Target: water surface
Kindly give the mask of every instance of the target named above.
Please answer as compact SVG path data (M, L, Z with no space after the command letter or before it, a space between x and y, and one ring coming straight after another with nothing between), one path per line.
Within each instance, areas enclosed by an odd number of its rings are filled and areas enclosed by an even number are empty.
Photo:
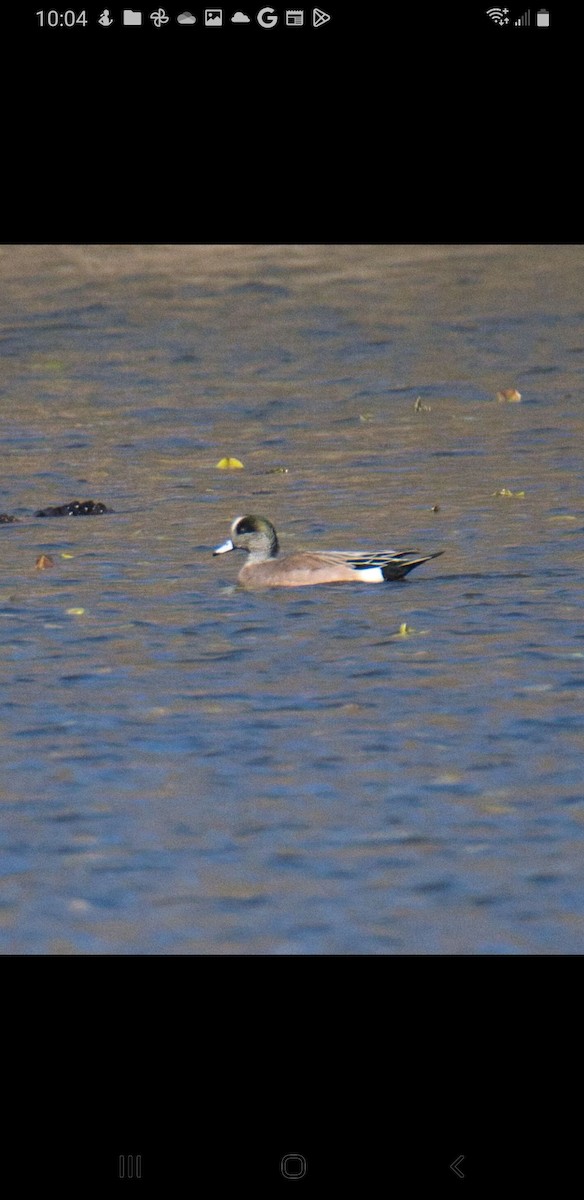
M0 628L0 951L6 954L576 954L583 946L582 628L583 254L581 247L203 246L42 247L3 247L0 262L2 452L0 509L21 519L1 527ZM211 556L236 514L262 512L277 525L283 548L446 550L401 583L248 593L236 586L237 556ZM90 497L116 510L101 517L34 520L35 508ZM499 388L519 388L521 403L497 402ZM245 470L217 470L222 456L237 455ZM34 568L40 553L53 557L53 569Z

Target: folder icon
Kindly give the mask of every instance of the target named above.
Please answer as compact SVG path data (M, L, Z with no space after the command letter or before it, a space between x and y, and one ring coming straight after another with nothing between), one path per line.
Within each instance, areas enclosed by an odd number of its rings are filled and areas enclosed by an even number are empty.
M142 12L136 11L129 9L131 10L123 10L123 25L142 25Z

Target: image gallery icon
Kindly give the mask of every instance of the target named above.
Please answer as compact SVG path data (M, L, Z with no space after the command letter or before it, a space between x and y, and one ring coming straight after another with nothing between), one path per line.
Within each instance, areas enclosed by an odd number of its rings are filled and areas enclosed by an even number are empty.
M214 27L220 27L223 23L223 9L212 8L214 9L205 9L204 21L205 26Z

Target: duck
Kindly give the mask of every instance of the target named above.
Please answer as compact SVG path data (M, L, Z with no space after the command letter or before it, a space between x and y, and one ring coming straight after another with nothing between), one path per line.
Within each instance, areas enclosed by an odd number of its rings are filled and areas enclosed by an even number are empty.
M414 568L445 552L440 550L424 555L412 550L389 550L378 553L371 553L307 550L281 556L277 532L270 520L262 516L250 514L236 517L231 525L229 538L213 550L213 556L236 550L243 550L247 557L238 574L238 582L248 588L289 587L346 582L369 583L385 582L403 579Z

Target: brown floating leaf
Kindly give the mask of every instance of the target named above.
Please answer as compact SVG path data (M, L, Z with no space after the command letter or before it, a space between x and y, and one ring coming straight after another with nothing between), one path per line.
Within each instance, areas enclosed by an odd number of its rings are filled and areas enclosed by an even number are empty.
M54 566L54 561L49 555L41 554L37 559L35 563L35 567L39 570L44 570L50 568Z
M520 392L516 388L500 389L496 395L498 402L520 402L522 397Z

